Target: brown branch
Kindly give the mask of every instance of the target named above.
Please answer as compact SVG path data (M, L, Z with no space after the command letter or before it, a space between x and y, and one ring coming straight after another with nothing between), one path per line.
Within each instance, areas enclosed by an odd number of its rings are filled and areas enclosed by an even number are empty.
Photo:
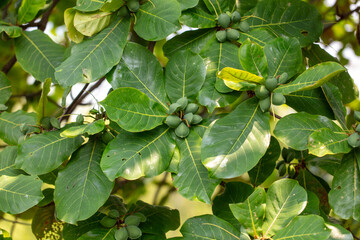
M156 42L154 41L150 41L148 45L148 50L149 50L153 53Z
M283 118L282 117L270 111L269 112L271 116L275 116L275 118L279 119Z
M10 220L3 217L0 217L0 219L4 221L13 223L14 224L20 224L24 225L31 226L31 224L27 223L20 222L15 220Z
M349 18L353 13L358 12L360 11L360 7L358 7L354 9L347 13L343 14L339 16L339 20L338 18L335 22L331 23L324 27L324 32L329 29L333 27L336 24L343 20L345 20Z
M17 60L15 55L3 66L2 71L3 72L6 74L8 73L15 64Z
M162 180L158 185L158 187L155 193L153 200L153 205L156 205L157 201L157 199L159 195L161 189L166 183L167 178L168 174L168 172L166 172Z
M13 0L9 1L8 3L4 8L2 12L2 19L5 19L8 15L8 9L10 5L11 5Z
M44 13L39 23L38 24L38 29L42 31L44 31L48 22L50 15L52 11L60 0L53 0L52 6L49 9L49 10Z

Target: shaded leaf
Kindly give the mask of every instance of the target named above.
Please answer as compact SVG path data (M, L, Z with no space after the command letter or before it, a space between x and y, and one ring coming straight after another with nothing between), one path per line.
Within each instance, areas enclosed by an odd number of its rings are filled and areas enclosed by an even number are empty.
M134 88L124 87L115 90L108 95L101 103L105 107L108 116L112 121L116 122L119 126L128 131L133 132L139 132L152 129L162 124L164 119L167 117L165 109L158 103L151 99L146 95L140 91Z
M7 36L9 36L11 38L15 38L20 37L22 33L22 29L20 27L16 26L0 25L0 33L1 33L5 32Z
M115 235L116 227L114 227L109 229L107 228L97 228L93 229L86 233L85 233L78 238L78 240L115 240Z
M0 177L0 210L4 212L12 214L16 214L21 213L36 205L43 197L41 190L42 181L35 176L31 176L19 175L14 177L4 175Z
M51 78L47 78L49 79L46 79L43 85L41 94L37 108L37 123L40 124L41 119L46 116L47 102L48 102L47 95L49 94L51 85Z
M97 120L88 124L77 126L70 127L61 132L60 136L63 137L65 137L72 138L83 134L94 135L104 130L105 126L105 123L103 119L98 119L100 120Z
M38 239L46 238L46 234L47 236L51 234L53 235L51 236L61 236L61 228L59 227L56 228L57 222L55 215L55 206L56 205L52 204L45 207L39 208L36 211L32 220L31 226L32 232L36 237Z
M229 11L232 12L236 9L236 5L234 0L203 0L203 1L208 9L211 13L216 15L217 16L221 14L223 12Z
M346 117L346 109L344 105L342 103L342 93L338 90L340 89L331 83L327 82L328 83L323 84L321 88L325 96L328 103L332 109L335 117L339 122L344 130L347 129L345 117Z
M6 75L2 72L0 72L0 104L5 104L7 102L10 97L12 93L11 86L10 82Z
M3 149L0 153L0 176L4 175L11 176L15 176L25 173L21 170L17 169L15 169L15 161L17 154L17 147L15 146L7 146L7 147Z
M248 171L256 165L260 159L265 153L270 143L269 113L264 113L260 110L258 102L256 98L252 98L240 104L233 112L211 124L209 128L205 132L202 143L202 154L201 156L203 164L209 169L210 176L218 178L231 178L239 176Z
M153 130L143 133L132 133L124 132L120 134L108 144L103 154L101 162L101 167L103 171L109 179L113 180L118 177L122 177L126 179L133 180L137 179L143 176L150 177L158 175L164 171L168 166L171 160L175 147L175 143L169 132L169 128L159 127Z

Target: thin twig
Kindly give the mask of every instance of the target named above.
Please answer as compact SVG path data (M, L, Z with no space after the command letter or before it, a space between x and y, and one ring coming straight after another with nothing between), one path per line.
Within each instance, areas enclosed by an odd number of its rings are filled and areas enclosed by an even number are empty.
M329 24L325 27L324 28L324 32L329 29L333 27L333 26L341 21L346 19L350 16L355 12L356 12L360 11L360 7L358 7L354 9L347 13L340 16L339 16L340 18L334 22L333 22Z
M161 189L166 183L167 178L168 174L168 172L166 172L162 180L158 185L158 187L155 193L153 200L153 204L154 206L157 202L157 199L159 195Z
M51 6L49 10L44 13L39 23L38 24L38 28L39 30L44 31L48 22L50 15L52 11L55 7L59 1L60 0L53 0L52 6Z
M270 111L269 112L271 116L275 116L275 118L279 119L283 118L282 117Z
M85 84L84 86L78 94L73 101L66 110L63 114L61 118L59 120L61 123L63 119L65 119L68 115L68 114L72 113L76 107L79 103L79 100L82 95L86 90L89 85L89 83Z
M17 60L15 55L3 66L2 71L3 72L6 74L8 73L15 64Z
M4 221L13 223L14 224L20 224L24 225L31 226L31 225L32 224L19 222L15 220L11 220L1 217L0 218L0 219Z

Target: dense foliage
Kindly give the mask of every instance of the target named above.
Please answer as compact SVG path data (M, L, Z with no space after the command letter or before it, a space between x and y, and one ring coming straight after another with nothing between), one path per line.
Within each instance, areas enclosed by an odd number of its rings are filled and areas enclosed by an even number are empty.
M323 31L322 16L312 4L298 0L83 0L71 1L47 0L5 0L0 3L2 9L0 25L2 56L4 63L0 77L0 137L3 143L0 159L0 211L22 218L22 214L34 210L31 228L37 239L138 239L167 240L166 233L179 228L182 236L170 239L238 239L346 240L358 238L360 215L360 111L357 88L343 65L317 44ZM180 226L179 211L163 206L146 203L129 201L128 185L165 173L170 173L177 192L186 198L212 204L213 214L189 218ZM104 100L96 104L88 113L69 118L86 97L106 80L112 87ZM59 45L43 32L49 20L57 26L66 24L67 40ZM82 84L83 88L72 101L68 101L74 87ZM4 230L0 238L11 239Z

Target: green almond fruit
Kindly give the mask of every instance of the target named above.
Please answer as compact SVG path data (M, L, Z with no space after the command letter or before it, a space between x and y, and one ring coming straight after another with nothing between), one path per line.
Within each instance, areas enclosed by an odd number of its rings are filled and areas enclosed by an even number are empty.
M289 163L294 159L296 154L295 153L293 150L285 148L283 148L281 153L283 158L285 162Z
M229 26L230 22L230 20L231 20L229 15L225 13L223 13L219 15L218 22L221 27L226 28Z
M240 22L241 18L241 16L239 12L235 11L231 14L231 21L234 23Z
M140 224L141 220L141 218L139 216L135 215L129 215L131 216L127 216L125 219L124 223L129 226L129 225L138 226Z
M170 105L168 112L170 114L177 112L181 109L181 105L177 103L174 103Z
M360 132L360 124L358 125L357 126L355 130L356 132Z
M54 117L52 117L51 116L50 121L51 126L57 129L60 129L60 123L58 119Z
M271 93L278 85L278 83L276 78L270 77L271 78L267 78L265 82L265 86Z
M358 111L354 111L354 116L355 120L360 122L360 112Z
M45 130L49 130L51 128L50 117L44 117L40 120L40 124Z
M116 240L127 240L129 236L128 231L127 232L126 228L122 227L124 228L121 228L115 231L115 235L114 235Z
M174 115L170 115L166 118L165 122L168 126L172 128L176 128L181 123L181 119L178 116Z
M348 144L354 148L359 147L360 145L360 137L359 133L356 132L354 133L348 137Z
M266 88L264 85L260 85L256 87L255 90L255 96L260 99L264 99L268 97L269 97L270 93Z
M113 209L109 211L108 214L109 217L115 219L119 217L120 215L119 211L115 209Z
M229 41L235 41L239 39L240 35L239 31L238 31L235 29L228 29L226 32L226 36Z
M189 123L192 123L194 115L193 113L188 113L184 115L184 119L186 120L189 125L191 124Z
M132 214L137 216L140 217L140 221L142 222L146 222L147 218L145 215L140 212L135 212L137 213Z
M119 9L117 14L119 15L117 16L124 17L129 16L130 14L130 12L127 6L123 5L125 6L123 6Z
M275 168L279 170L280 166L286 163L285 162L284 160L280 160L279 163L278 161Z
M240 21L239 27L240 31L244 32L246 32L244 33L249 32L250 28L249 24L247 22L243 21L241 23Z
M285 72L281 74L278 80L280 84L285 84L288 80L288 73Z
M226 31L224 30L220 30L222 31L217 31L216 36L216 37L218 41L218 42L222 43L226 41L227 37Z
M183 138L187 137L189 135L190 129L184 124L186 123L182 123L175 129L175 133L178 137Z
M284 95L280 93L273 93L272 98L272 103L275 105L281 105L286 103L286 99Z
M100 222L101 225L107 228L109 228L113 227L116 223L117 220L106 216L107 217L102 218Z
M266 97L268 98L262 99L259 101L260 108L263 112L267 112L270 108L271 104L271 100L270 97Z
M130 12L137 12L139 10L140 6L140 4L138 0L130 0L128 1L127 2L127 6Z
M82 114L79 114L76 118L76 122L82 124L84 122L84 118Z
M284 176L286 173L286 164L281 164L283 165L280 165L278 172L279 170L279 176Z
M130 239L136 239L142 236L142 232L141 229L136 226L132 225L128 226L126 226L126 229L128 233Z
M291 177L295 176L296 172L295 166L293 165L289 165L287 170L290 177Z
M188 104L185 110L185 114L189 113L193 113L194 114L198 111L199 107L198 105L194 103L189 103L191 104Z
M193 117L191 124L194 124L195 125L200 123L203 119L200 115L195 114Z
M183 97L179 99L175 102L178 103L180 105L180 109L183 110L187 107L188 103L188 101L187 97Z

